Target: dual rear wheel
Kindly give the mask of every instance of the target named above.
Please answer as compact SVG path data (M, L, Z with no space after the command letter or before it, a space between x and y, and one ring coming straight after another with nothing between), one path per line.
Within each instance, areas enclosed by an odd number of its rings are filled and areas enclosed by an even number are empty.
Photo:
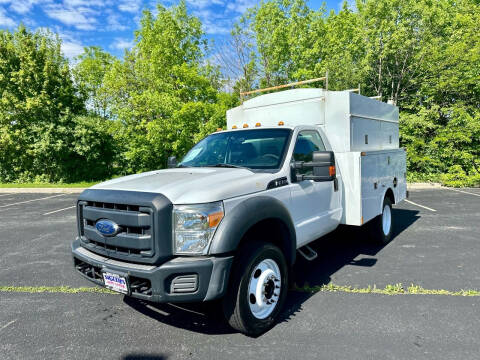
M393 222L392 211L392 203L389 197L385 197L383 203L382 209L382 213L372 220L368 225L368 229L370 237L373 241L379 245L386 245L391 241L392 237Z

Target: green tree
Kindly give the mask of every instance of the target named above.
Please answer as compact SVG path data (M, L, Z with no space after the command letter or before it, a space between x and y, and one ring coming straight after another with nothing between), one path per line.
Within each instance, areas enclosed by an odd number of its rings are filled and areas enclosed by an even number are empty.
M199 19L188 14L185 2L181 1L179 5L168 8L158 5L156 17L149 11L144 11L140 28L136 33L135 44L131 51L126 52L124 59L115 62L105 77L104 84L105 91L112 100L111 107L113 118L125 125L118 135L119 142L123 144L122 155L127 172L135 172L164 167L168 156L184 154L194 143L194 135L201 132L215 112L215 105L218 100L218 89L221 85L218 70L205 62L206 42Z
M48 172L52 180L61 177L62 170L60 161L65 150L61 145L61 127L72 115L83 111L82 99L77 96L77 92L72 82L68 63L61 53L59 38L48 31L31 32L21 25L14 33L4 30L0 32L0 134L0 181L13 181L21 178L30 179ZM48 149L49 153L38 157L39 149L38 145L47 135L54 133L57 138ZM54 166L60 166L54 170Z
M86 101L86 107L98 116L107 117L108 113L108 107L110 100L107 96L102 86L104 76L109 70L115 58L110 54L104 51L99 47L96 46L84 47L84 52L76 58L77 63L74 67L73 72L75 83L79 91Z

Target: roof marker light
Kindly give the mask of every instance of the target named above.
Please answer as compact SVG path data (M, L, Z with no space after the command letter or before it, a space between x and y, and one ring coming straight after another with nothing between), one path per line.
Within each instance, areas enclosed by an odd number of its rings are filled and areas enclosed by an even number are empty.
M278 126L283 126L284 124L284 122L283 121L279 121L278 124Z
M257 122L255 125L255 127L260 127L261 125L261 123Z
M232 129L237 129L237 127L238 126L234 125L233 124Z
M248 124L243 124L243 128L248 128L249 127Z
M217 128L216 132L217 131L218 132L224 130L221 128Z

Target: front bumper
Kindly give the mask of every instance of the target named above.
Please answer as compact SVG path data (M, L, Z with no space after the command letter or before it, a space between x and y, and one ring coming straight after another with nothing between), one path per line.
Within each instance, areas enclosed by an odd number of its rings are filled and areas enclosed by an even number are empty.
M126 295L156 302L196 302L212 300L223 296L227 287L230 269L233 261L233 256L217 257L176 257L159 266L130 263L107 258L92 252L80 246L80 242L78 239L72 243L72 253L75 267L78 273L100 286L104 286L103 278L101 272L106 271L120 274L129 278L131 291ZM172 289L172 281L179 276L187 276L189 275L197 276L197 285L195 291L182 293L174 293ZM136 287L131 284L143 284Z

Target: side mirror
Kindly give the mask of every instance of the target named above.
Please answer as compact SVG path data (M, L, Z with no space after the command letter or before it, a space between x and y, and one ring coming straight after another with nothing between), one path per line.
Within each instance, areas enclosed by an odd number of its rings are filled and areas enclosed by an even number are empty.
M177 165L177 160L175 156L170 156L172 157L168 157L167 163L167 167L170 168L175 168Z
M312 162L306 162L300 161L293 164L297 181L309 180L318 181L331 181L336 178L335 157L333 151L317 151L313 153L313 157ZM299 170L303 169L312 169L312 175L307 175L299 174Z

